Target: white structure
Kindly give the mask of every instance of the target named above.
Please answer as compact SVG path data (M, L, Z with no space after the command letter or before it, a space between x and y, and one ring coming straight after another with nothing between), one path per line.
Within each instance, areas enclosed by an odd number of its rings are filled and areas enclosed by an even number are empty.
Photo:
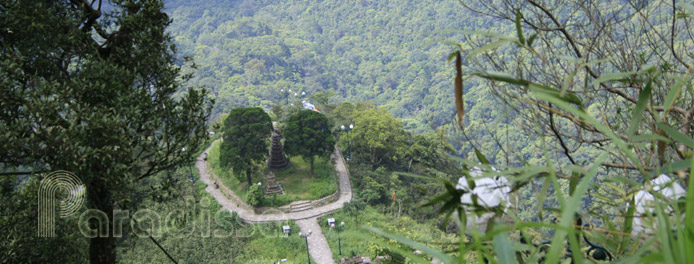
M290 226L286 225L283 225L282 228L283 232L285 237L288 237L290 230Z
M466 230L476 230L481 232L485 231L488 223L495 214L490 212L479 215L472 213L473 205L472 196L476 196L477 204L482 207L491 208L502 206L505 213L511 205L510 196L511 188L507 178L502 176L486 177L482 177L482 170L477 167L473 167L468 174L473 178L475 185L475 189L470 189L467 178L462 176L459 180L456 189L467 191L461 197L461 203L469 206L466 209L467 216L466 221ZM497 169L491 168L495 171Z
M302 101L303 107L305 109L312 110L317 112L321 112L319 111L318 111L316 107L312 104L306 101Z
M633 223L632 235L636 236L641 233L652 234L655 229L655 217L649 217L654 210L656 197L652 193L656 192L659 193L670 201L686 196L686 191L676 182L670 177L662 173L660 176L650 181L648 184L644 185L644 189L640 190L634 197L635 203L635 211ZM667 214L673 210L669 208L663 208Z

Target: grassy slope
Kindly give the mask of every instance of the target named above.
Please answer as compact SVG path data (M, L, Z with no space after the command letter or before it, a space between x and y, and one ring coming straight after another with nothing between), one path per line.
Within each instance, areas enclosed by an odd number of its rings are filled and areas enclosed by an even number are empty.
M337 189L337 185L335 179L335 172L331 164L329 159L324 159L318 158L315 162L315 178L310 178L310 165L300 157L291 157L291 167L282 171L275 171L277 182L282 185L285 191L286 195L279 195L275 197L267 197L264 205L269 206L279 206L287 204L293 201L304 200L314 200L334 193ZM231 169L222 169L219 160L219 156L220 142L216 142L210 150L208 157L208 161L211 167L218 176L222 179L222 183L228 187L244 200L248 188L244 188L247 184L238 180ZM253 182L264 181L258 175L254 175Z
M432 247L441 249L442 243L456 243L458 239L457 235L453 234L446 234L436 227L431 223L418 223L407 216L403 216L398 219L389 212L382 213L369 206L359 215L359 232L368 233L363 227L368 225L399 234ZM341 210L331 214L318 219L333 254L334 259L339 263L338 234L336 230L329 227L327 223L327 218L335 218L337 223L341 222L345 222L345 226L341 229L340 236L342 252L342 257L361 256L369 256L373 261L381 245L372 242L355 236L349 233L357 231L355 225L355 218ZM395 245L392 240L390 244Z
M315 160L315 175L312 179L310 176L310 164L298 156L291 158L291 165L288 169L281 171L276 171L275 175L278 183L282 185L289 200L313 200L333 194L337 190L337 186L335 182L335 171L329 159L319 158Z

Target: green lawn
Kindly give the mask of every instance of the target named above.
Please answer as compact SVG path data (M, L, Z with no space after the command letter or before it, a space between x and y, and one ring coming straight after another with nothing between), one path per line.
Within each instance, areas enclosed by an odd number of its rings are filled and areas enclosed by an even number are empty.
M310 164L305 161L300 157L293 157L290 159L291 165L289 168L282 171L275 171L276 180L285 189L285 195L277 195L274 197L265 197L261 204L263 206L280 206L288 204L294 201L305 200L315 200L330 195L337 191L337 185L335 177L335 171L329 159L316 158L315 164L315 177L310 177ZM241 198L245 199L248 184L244 181L239 181L231 169L222 169L219 160L220 141L216 141L208 154L208 163L213 170L220 178L223 184L233 191ZM253 176L253 182L264 181L260 176L260 172ZM263 173L267 173L267 169L262 169Z
M335 179L335 171L329 159L317 158L314 163L315 167L315 177L310 177L310 164L299 157L291 157L291 167L282 171L275 171L276 181L284 187L287 199L292 201L303 200L314 200L335 193L337 189L337 185Z

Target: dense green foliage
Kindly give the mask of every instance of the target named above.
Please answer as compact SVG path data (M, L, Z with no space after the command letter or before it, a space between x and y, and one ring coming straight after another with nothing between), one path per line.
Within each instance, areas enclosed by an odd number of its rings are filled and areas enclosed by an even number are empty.
M269 115L260 108L256 107L248 107L244 108L235 108L230 111L224 122L224 133L219 155L220 163L224 168L232 168L236 175L240 177L241 172L245 172L246 179L249 187L252 185L252 172L256 167L256 163L261 163L266 160L269 149L268 143L270 134L273 128Z
M193 57L198 66L193 83L206 86L219 94L213 117L234 107L259 106L268 109L276 103L295 104L320 92L334 92L333 100L363 101L370 100L379 105L384 105L410 129L424 131L447 123L453 114L453 103L446 92L450 90L450 69L443 66L450 48L439 41L452 34L437 31L460 29L465 26L493 25L494 21L479 18L469 19L461 15L464 10L456 1L368 1L348 2L335 0L317 1L283 2L260 0L228 0L224 1L168 1L167 6L174 23L170 29L185 55ZM307 94L300 99L302 91Z
M134 207L132 196L141 195L133 190L147 178L180 165L199 147L207 135L206 123L211 106L205 90L184 87L182 82L190 77L181 73L181 66L184 62L176 57L172 38L164 30L171 21L163 11L163 1L112 1L109 10L98 10L100 3L81 1L1 1L0 6L0 95L0 166L3 172L13 170L55 171L62 170L74 173L86 185L86 208L101 210L111 221L113 209ZM116 259L116 240L110 232L108 236L89 239L89 257L91 263L114 263ZM20 262L40 261L36 255L53 256L57 251L44 247L36 247L44 250L23 256L33 259L14 259ZM19 244L9 245L8 252L25 246ZM40 179L44 174L31 174L32 181ZM21 236L35 236L32 231ZM80 239L75 238L75 244L82 245Z
M353 217L344 209L338 212L319 218L319 222L335 259L338 264L340 257L345 258L357 256L370 256L373 262L376 256L388 256L392 259L399 258L405 259L398 251L405 251L412 252L413 249L393 241L376 240L377 235L364 229L364 225L381 228L390 232L394 232L437 249L448 251L454 250L459 239L456 233L448 233L439 229L435 223L420 223L407 216L398 217L395 211L383 213L371 207L367 207L360 210L359 227L356 226ZM337 223L344 222L339 235L336 228L331 228L327 223L327 218L335 218ZM343 256L338 256L340 248ZM404 262L393 261L389 263L402 263ZM372 239L365 239L365 235ZM473 261L469 257L467 261ZM340 240L338 246L338 235Z
M253 184L252 186L251 184L246 194L246 200L245 198L246 203L247 203L252 206L257 206L261 204L264 198L262 188L260 185Z
M303 110L290 117L283 132L285 140L284 149L287 154L292 155L299 155L309 162L311 167L310 176L314 178L314 159L318 156L327 158L333 152L335 143L330 130L330 125L327 118L323 114L310 110Z
M33 178L22 180L16 177L3 177L0 181L0 227L0 235L4 238L0 242L0 260L5 263L84 263L88 261L88 256L84 248L88 248L88 241L84 239L78 229L77 215L56 221L56 236L51 238L39 237L36 234L39 223L36 214L39 208L37 202L39 198L38 193L39 181ZM17 182L25 182L20 184Z

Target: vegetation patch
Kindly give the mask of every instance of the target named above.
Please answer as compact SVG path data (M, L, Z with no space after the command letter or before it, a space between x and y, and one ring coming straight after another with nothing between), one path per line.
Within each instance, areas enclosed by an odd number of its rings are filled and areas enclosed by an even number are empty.
M285 195L288 199L293 201L302 200L315 200L332 194L337 191L337 186L335 178L335 171L329 159L318 157L315 161L315 177L310 177L310 164L300 157L296 156L290 159L291 165L288 169L274 172L276 177L277 183L282 185L285 191Z
M258 206L280 206L288 204L294 201L305 200L315 200L337 192L337 185L335 179L335 171L329 159L321 158L316 158L315 165L315 177L310 177L310 164L298 156L290 158L291 165L288 169L280 171L274 171L277 183L282 185L286 195L281 195L267 196L263 198ZM235 193L240 198L245 199L248 191L247 184L238 180L232 169L223 169L220 165L219 157L220 145L218 140L213 145L208 154L208 163L216 175L221 179L222 183ZM265 182L260 176L254 175L253 182ZM268 173L265 168L262 173Z
M332 214L321 217L318 220L335 259L339 263L340 258L348 258L356 256L370 257L373 261L376 256L387 256L397 259L401 257L388 248L394 247L411 252L415 250L393 241L383 241L383 243L376 243L371 240L366 240L356 234L359 230L362 235L369 232L363 227L371 226L391 232L395 232L408 238L437 249L447 251L454 249L459 238L456 234L446 233L440 230L433 221L420 223L407 216L398 217L393 214L393 210L382 213L368 205L359 215L359 228L357 229L354 217L343 209ZM336 225L344 222L339 234L335 228L331 228L326 221L330 218L335 218ZM340 257L340 247L342 253Z

